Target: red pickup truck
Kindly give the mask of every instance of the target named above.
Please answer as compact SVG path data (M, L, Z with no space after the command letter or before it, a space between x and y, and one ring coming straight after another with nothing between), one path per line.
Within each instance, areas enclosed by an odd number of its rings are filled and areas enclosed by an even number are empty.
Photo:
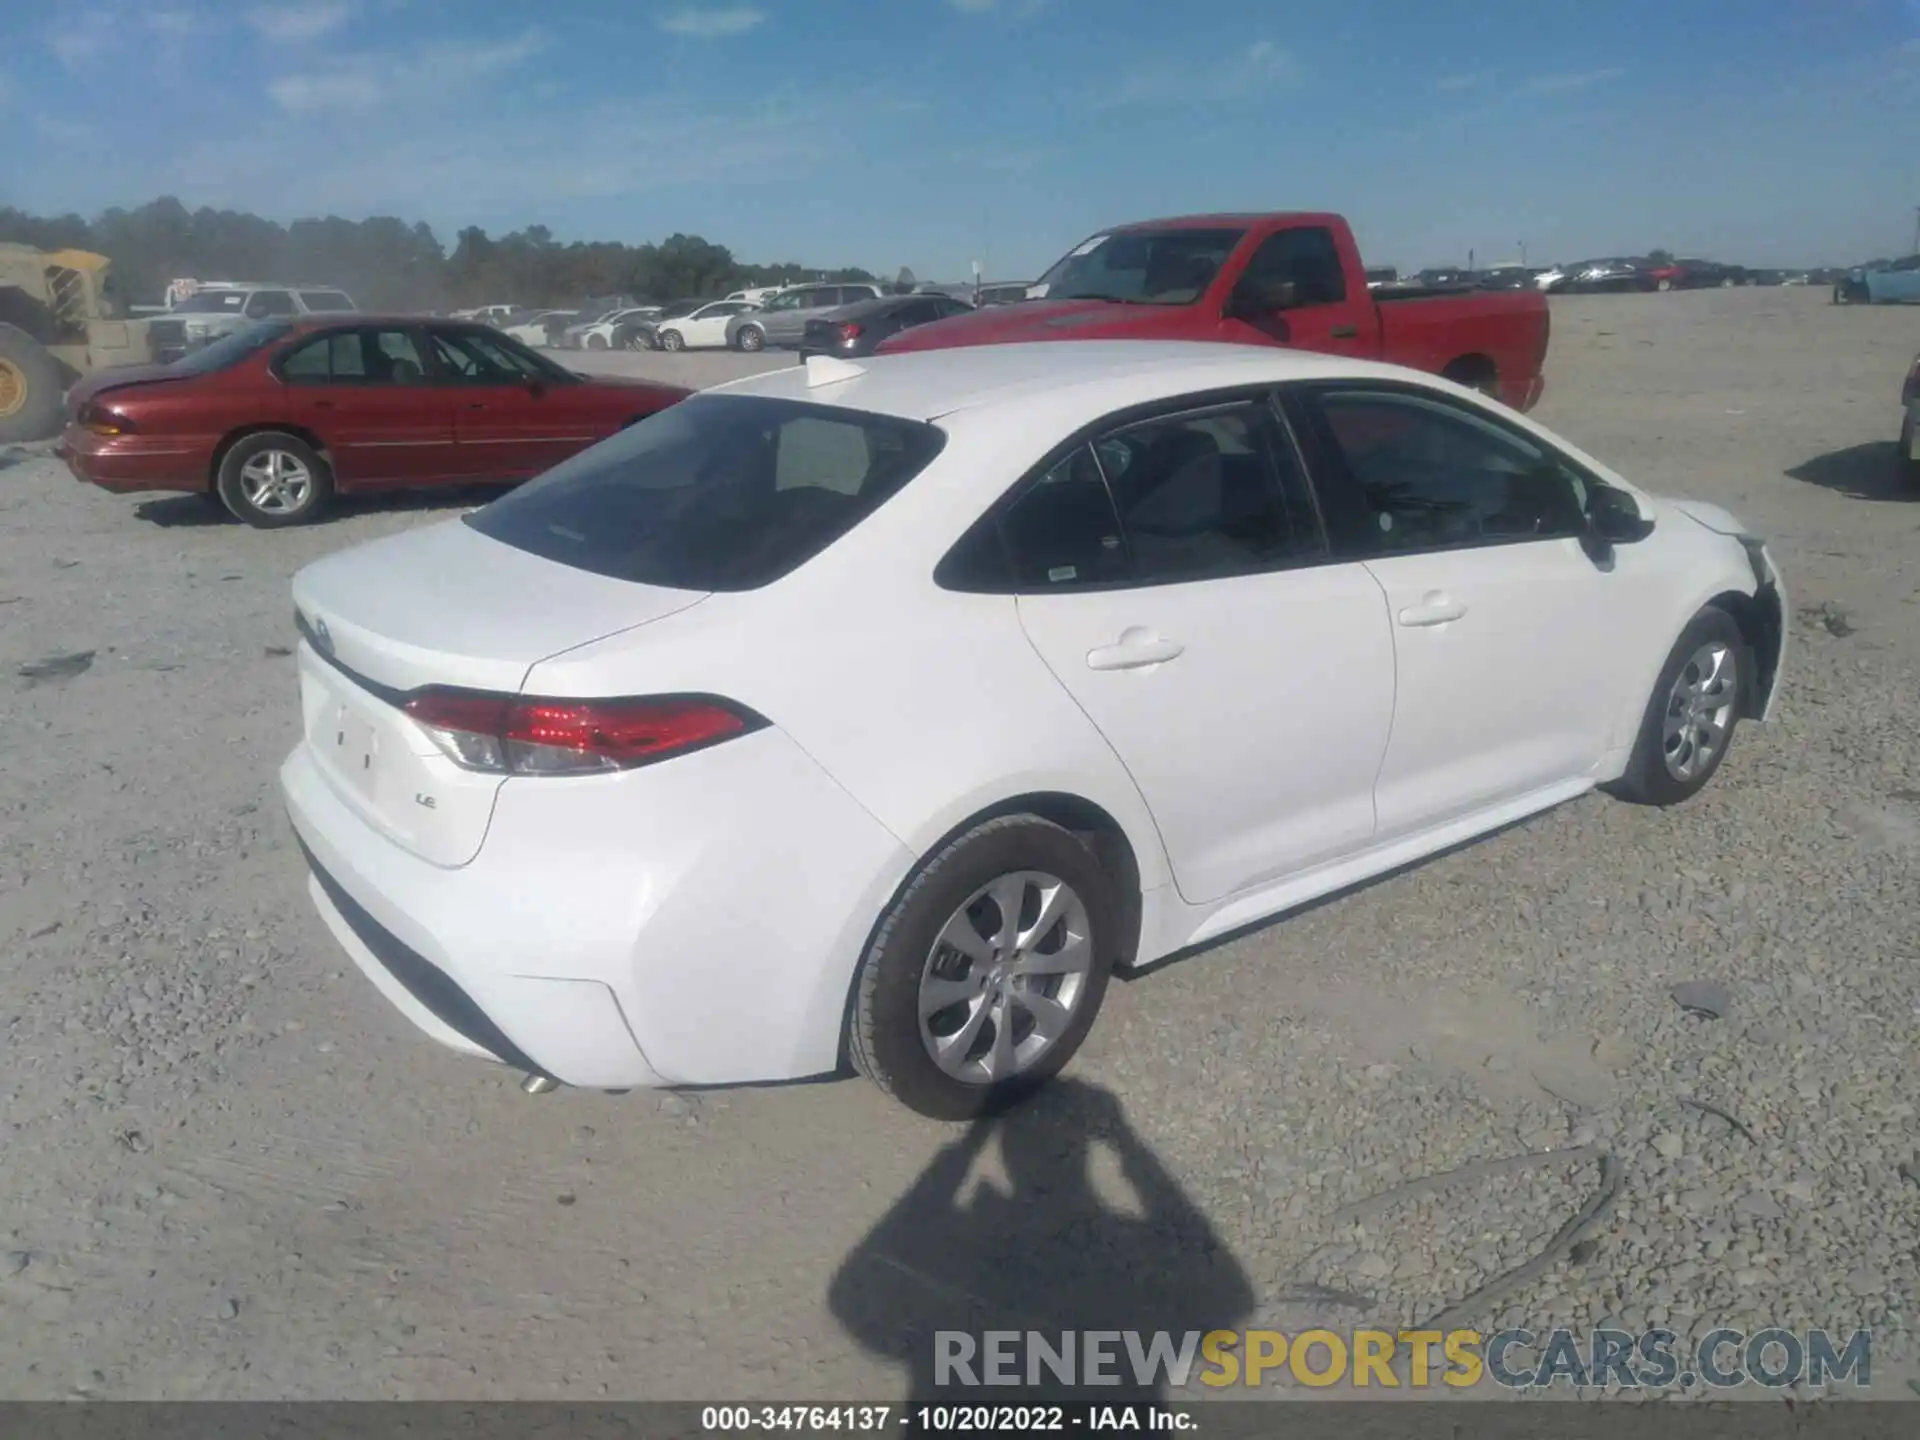
M877 347L881 354L982 344L1099 339L1205 340L1293 347L1387 361L1438 374L1477 388L1520 410L1531 409L1541 396L1549 327L1547 301L1536 291L1502 292L1386 286L1370 291L1357 245L1345 220L1330 213L1284 213L1255 215L1212 215L1150 221L1102 231L1077 246L1045 273L1026 302L989 308L905 330Z

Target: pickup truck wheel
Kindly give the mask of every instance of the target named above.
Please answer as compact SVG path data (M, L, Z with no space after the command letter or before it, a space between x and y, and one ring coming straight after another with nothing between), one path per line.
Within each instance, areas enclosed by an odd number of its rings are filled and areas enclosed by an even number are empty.
M1672 290L1673 286L1672 280L1668 278L1662 278L1658 280L1656 288L1661 292L1668 292Z
M1493 399L1500 399L1497 371L1490 361L1467 358L1453 362L1442 371L1442 377Z
M0 443L23 443L49 438L59 433L63 412L64 387L60 371L52 356L23 330L0 323Z

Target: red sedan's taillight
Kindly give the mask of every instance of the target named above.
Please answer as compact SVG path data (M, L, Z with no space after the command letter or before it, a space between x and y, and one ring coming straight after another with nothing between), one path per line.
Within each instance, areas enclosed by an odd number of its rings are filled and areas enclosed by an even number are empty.
M118 412L112 411L94 402L87 402L81 409L77 418L80 425L94 434L111 437L135 433L137 428L132 419Z
M623 771L702 749L763 727L766 722L755 713L715 697L690 696L597 700L505 696L467 691L431 689L416 693L403 708L451 759L470 770L517 775L579 775Z
M848 343L857 339L863 332L863 328L860 324L852 322L842 322L835 325L838 340L842 343Z

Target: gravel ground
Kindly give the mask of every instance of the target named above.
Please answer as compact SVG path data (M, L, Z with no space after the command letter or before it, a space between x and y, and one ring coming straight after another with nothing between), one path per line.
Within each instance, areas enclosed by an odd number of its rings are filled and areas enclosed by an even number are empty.
M1832 309L1821 292L1752 290L1558 301L1544 421L1655 489L1723 502L1773 538L1799 610L1779 724L1744 730L1722 775L1695 804L1660 814L1593 798L1115 989L1071 1083L991 1137L921 1123L859 1081L686 1096L519 1095L512 1077L419 1040L342 958L311 911L272 776L297 734L287 579L300 564L347 544L446 517L471 497L353 507L327 526L270 535L223 523L193 498L121 499L77 486L43 454L0 453L0 1397L885 1398L903 1393L913 1327L1347 1325L1425 1320L1536 1252L1596 1190L1610 1154L1620 1189L1585 1245L1515 1291L1467 1306L1466 1323L1876 1327L1875 1390L1907 1394L1920 1282L1920 1122L1911 1072L1920 1017L1919 509L1892 486L1897 383L1920 343L1920 311ZM1338 1208L1441 1171L1551 1149L1578 1152L1388 1201L1356 1218ZM707 383L760 359L612 355L597 364ZM1684 1013L1668 989L1687 980L1723 985L1731 1008L1716 1021ZM20 667L86 651L92 656L29 679Z

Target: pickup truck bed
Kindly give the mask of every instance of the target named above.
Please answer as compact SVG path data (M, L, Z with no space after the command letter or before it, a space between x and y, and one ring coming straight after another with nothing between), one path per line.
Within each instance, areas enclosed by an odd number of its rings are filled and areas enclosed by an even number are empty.
M1054 265L1034 288L1042 297L916 327L881 343L880 354L966 345L1100 339L1163 339L1285 346L1383 360L1455 379L1525 411L1539 401L1549 328L1546 300L1540 293L1395 286L1369 292L1359 251L1345 220L1334 214L1288 213L1188 217L1126 226L1091 237Z

